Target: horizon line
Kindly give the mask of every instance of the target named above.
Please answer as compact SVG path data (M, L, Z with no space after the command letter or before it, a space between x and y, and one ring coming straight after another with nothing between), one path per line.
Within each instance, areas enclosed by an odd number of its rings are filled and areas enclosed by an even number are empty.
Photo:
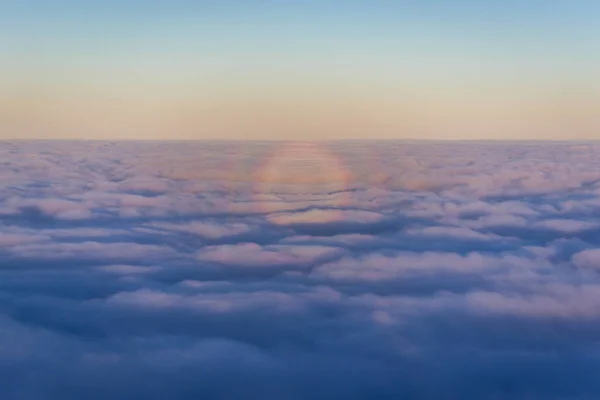
M484 139L415 139L405 138L401 139L387 138L363 138L308 140L282 139L218 139L205 138L191 139L103 139L82 139L60 138L6 138L0 140L0 142L89 142L109 143L140 142L186 143L195 142L242 142L265 143L329 143L352 142L417 142L422 143L426 142L463 143L468 143L479 142L486 143L490 142L495 143L508 143L512 142L519 143L577 143L600 142L600 138L592 139L517 139L513 138L509 139L490 138Z

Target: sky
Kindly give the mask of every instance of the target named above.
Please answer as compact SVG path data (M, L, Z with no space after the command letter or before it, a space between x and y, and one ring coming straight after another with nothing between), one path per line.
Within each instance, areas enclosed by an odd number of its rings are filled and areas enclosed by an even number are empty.
M597 110L600 105L600 5L593 0L549 1L534 0L490 2L460 0L410 1L348 1L334 0L293 2L280 0L169 1L113 0L92 3L69 0L3 1L0 16L0 138L123 139L267 139L300 140L381 138L386 139L597 139L600 126Z

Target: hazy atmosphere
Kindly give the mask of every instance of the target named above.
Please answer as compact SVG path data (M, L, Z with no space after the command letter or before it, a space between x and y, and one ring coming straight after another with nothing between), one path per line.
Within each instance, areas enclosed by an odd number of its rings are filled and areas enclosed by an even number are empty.
M404 139L595 139L600 126L598 85L600 26L598 19L600 4L591 0L554 1L532 0L491 1L445 0L424 1L256 0L183 1L109 0L95 3L70 0L3 1L0 19L0 136L7 138L136 139L266 139L303 140L377 138Z

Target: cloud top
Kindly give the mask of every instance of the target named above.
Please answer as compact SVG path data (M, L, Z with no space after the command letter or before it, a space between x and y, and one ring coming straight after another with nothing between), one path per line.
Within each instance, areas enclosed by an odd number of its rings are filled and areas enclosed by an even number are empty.
M577 146L564 143L530 144L364 142L297 144L256 143L239 146L227 143L15 142L1 145L3 183L0 188L0 342L0 398L9 400L70 399L368 399L592 399L600 396L597 373L600 363L596 342L600 333L600 174L594 167L600 146L593 143Z

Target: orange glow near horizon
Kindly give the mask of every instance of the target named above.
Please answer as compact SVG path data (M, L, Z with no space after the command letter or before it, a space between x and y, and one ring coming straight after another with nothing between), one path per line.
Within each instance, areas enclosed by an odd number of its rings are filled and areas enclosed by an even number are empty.
M43 90L38 87L18 88L0 93L0 138L24 139L47 138L72 139L107 139L184 140L207 139L268 140L414 139L595 139L600 131L600 95L592 88L515 88L490 85L478 87L444 86L393 86L386 88L331 85L321 87L296 85L287 86L245 87L227 89L208 85L203 92L201 84L197 89L131 87L129 91L85 88L61 91L56 87Z

